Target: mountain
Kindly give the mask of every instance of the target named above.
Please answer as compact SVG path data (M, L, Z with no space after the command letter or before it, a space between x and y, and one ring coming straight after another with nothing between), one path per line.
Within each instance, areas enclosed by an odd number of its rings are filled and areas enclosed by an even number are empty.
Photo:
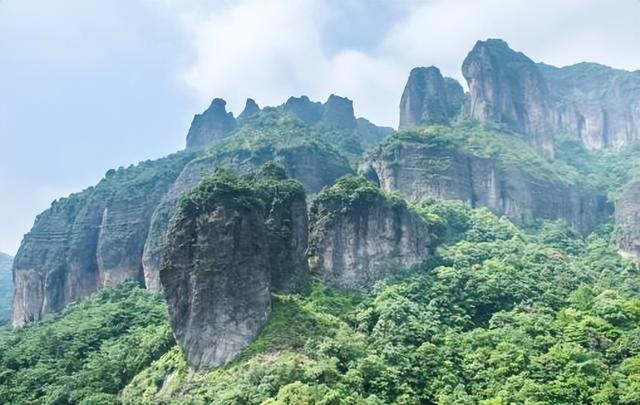
M352 100L334 95L320 103L300 95L274 107L260 107L251 98L237 119L219 98L193 120L184 150L160 159L109 171L97 185L57 201L37 218L15 258L14 331L0 331L0 402L99 403L613 403L638 404L640 294L640 128L637 124L637 74L588 63L559 68L535 62L500 39L478 40L461 67L469 92L434 66L411 69L400 103L400 130L385 129L355 116Z
M380 282L373 291L341 291L314 280L306 292L272 295L269 319L253 342L234 361L217 369L192 371L182 349L173 341L164 299L130 283L108 287L58 315L47 315L43 321L10 331L0 331L0 368L4 371L0 389L1 403L121 403L125 404L184 403L399 403L417 400L426 403L472 403L487 401L514 403L637 403L639 303L640 273L618 253L610 241L611 227L584 238L559 221L548 221L525 233L507 220L493 215L486 209L471 209L456 201L428 200L410 208L424 219L430 230L433 259L419 268ZM216 221L200 223L203 236L216 237L216 233L206 233L207 226L217 227L224 216L215 216ZM202 207L208 216L219 210L217 203ZM181 230L182 217L176 217L174 232ZM197 277L220 277L211 271ZM211 195L203 184L204 198ZM202 338L219 332L216 328Z
M399 129L435 124L448 124L461 112L465 98L464 91L461 85L454 79L442 76L438 67L431 66L426 68L415 68L411 71L400 102L400 110Z
M435 198L461 200L473 207L486 207L520 225L530 225L539 219L563 219L582 232L588 233L607 220L613 212L613 204L607 200L607 193L605 189L592 186L586 178L569 165L559 160L548 160L520 137L510 131L487 124L479 125L468 122L462 122L450 127L433 127L414 129L397 133L386 139L363 160L359 171L386 191L397 191L410 202L417 202L425 198Z
M532 136L534 145L546 153L553 153L553 139L551 135L555 132L563 132L578 139L589 149L623 146L640 139L640 71L629 72L591 63L582 63L561 68L536 63L521 53L514 51L502 40L491 39L486 41L478 41L463 63L462 72L468 84L470 97L469 115L478 119L504 123L517 132Z
M160 159L147 161L116 170L109 170L98 185L54 202L50 209L38 216L31 231L25 236L15 260L16 287L13 314L13 325L18 326L40 319L45 313L62 311L69 304L82 299L98 289L127 280L141 281L152 290L160 289L159 272L167 227L181 197L222 165L244 174L272 160L284 166L288 175L301 181L307 192L312 195L342 176L354 172L352 164L356 156L390 133L390 129L378 127L363 119L355 119L351 100L333 95L324 103L312 103L308 98L290 99L283 106L260 108L249 100L239 123L225 109L224 101L216 98L205 112L195 117L187 137L187 149Z
M306 254L308 231L305 190L299 182L287 179L282 167L267 164L258 172L239 178L233 174L221 171L205 180L184 197L170 224L160 275L168 304L173 330L190 364L197 368L209 368L225 364L234 358L254 340L266 322L271 311L272 294L296 291L309 281Z
M13 298L13 285L12 268L13 258L10 256L0 252L0 325L5 324L11 320L11 309Z

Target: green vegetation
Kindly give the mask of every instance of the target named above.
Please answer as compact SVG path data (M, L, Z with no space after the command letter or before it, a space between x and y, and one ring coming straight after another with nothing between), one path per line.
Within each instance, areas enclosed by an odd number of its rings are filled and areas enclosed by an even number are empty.
M429 150L431 158L429 165L435 172L446 170L455 154L463 154L492 159L504 170L519 169L539 180L566 185L580 185L584 187L608 191L611 200L615 200L622 187L633 179L640 176L640 160L636 158L640 153L640 142L631 143L625 147L588 151L580 141L565 135L556 135L556 155L552 158L541 155L523 138L500 124L482 123L469 119L463 119L451 127L441 126L430 126L400 132L382 142L378 148L378 153L392 157L395 149L404 147L421 148Z
M640 275L636 267L618 255L609 241L610 226L584 238L560 222L543 222L528 234L485 210L470 210L460 203L429 200L414 207L431 224L438 238L437 258L425 268L379 284L372 294L347 295L316 283L308 296L292 295L278 296L267 328L242 356L224 367L204 373L190 372L178 350L170 351L134 378L120 396L124 403L314 404L388 403L411 404L431 403L452 404L566 404L589 403L636 404L640 399Z
M429 404L637 404L640 400L640 275L634 264L619 256L610 242L611 226L605 226L585 239L561 222L541 222L527 233L484 209L472 210L460 202L426 200L412 207L429 223L435 239L436 255L426 267L379 283L372 293L344 293L314 282L309 293L276 296L269 322L257 340L231 364L200 374L189 369L171 334L163 299L131 284L105 289L58 316L47 316L43 321L14 331L0 331L0 403L174 404ZM270 165L252 176L237 177L223 171L203 185L242 198L244 187L252 187L256 178L277 182L283 169ZM329 193L335 196L365 195L374 191L366 180L357 177L342 179ZM204 204L196 190L188 197L196 204Z
M345 158L327 139L321 132L306 125L301 121L275 108L267 107L259 113L251 117L239 128L219 143L208 149L205 154L214 158L222 165L228 164L245 165L249 162L254 162L254 168L278 156L285 158L294 154L298 151L303 150L323 156L325 160L349 168L349 163Z
M126 168L111 169L106 172L105 176L96 186L90 187L80 192L71 194L67 197L60 198L53 202L49 211L44 212L36 218L36 224L41 217L60 213L71 223L80 212L90 204L103 205L110 201L129 201L137 199L152 199L156 197L157 189L166 190L171 185L182 169L194 155L187 152L178 152L160 159L144 161Z
M206 372L191 371L172 336L163 299L131 284L106 289L60 314L21 329L0 331L0 403L159 404L436 404L640 404L640 272L631 262L619 256L611 243L612 225L605 225L585 238L560 221L541 221L525 231L483 209L472 210L462 203L429 199L409 207L430 225L435 253L428 265L379 283L372 293L344 293L315 282L308 293L276 296L268 324L254 343L229 365ZM498 126L462 121L451 128L436 126L398 133L381 144L379 152L392 154L395 148L412 147L429 149L433 167L445 170L455 152L493 159L505 169L517 168L537 179L566 185L581 184L608 189L612 197L627 181L640 173L638 144L624 149L590 152L571 140L560 141L555 161L539 155L522 138ZM344 153L331 146L309 127L274 109L267 109L202 156L243 170L302 149L309 153L322 153L347 168ZM271 207L305 192L299 182L285 178L283 167L271 164L242 177L220 168L180 201L180 210L196 217L215 199L227 198L246 206ZM88 200L116 196L121 199L149 192L149 184L170 184L193 155L181 154L129 168L110 171L99 185L53 204L72 219ZM386 193L362 177L346 176L321 191L312 207L312 219L321 205L356 209L360 204L382 196L394 204L408 206L397 195Z
M286 178L285 170L280 166L271 162L264 165L258 170L243 176L238 176L232 171L225 168L218 168L213 175L205 179L195 188L184 196L179 203L179 210L191 217L196 217L199 213L211 211L210 204L216 204L222 199L231 199L240 205L248 207L269 206L298 197L304 198L304 189L301 183L296 180Z
M610 148L593 151L587 150L580 141L562 136L557 143L557 157L571 165L584 174L587 180L596 187L608 191L610 199L615 200L622 188L630 181L640 176L640 160L636 157L640 155L640 142L634 142L622 148Z
M361 207L380 197L388 199L393 205L402 206L407 206L406 202L396 193L388 192L383 191L376 185L363 177L354 175L346 175L337 180L335 184L323 188L313 201L311 211L316 214L319 207L330 207L329 211L335 210L336 207L349 210Z
M11 318L12 301L13 297L12 266L13 258L3 253L0 253L0 325L10 322Z
M175 344L169 325L164 300L159 296L152 294L132 283L126 283L116 287L104 289L79 304L72 306L62 314L54 316L48 315L40 322L13 331L7 330L0 331L0 403L13 404L29 403L48 404L78 403L87 404L108 404L117 403L117 394L134 376Z
M498 124L480 123L469 119L460 121L451 127L441 126L429 126L412 130L402 131L382 142L378 148L378 152L383 156L392 155L395 149L405 147L427 149L432 157L429 166L440 171L445 170L450 164L452 158L455 154L472 155L481 158L493 159L503 169L508 170L519 169L540 180L568 185L571 185L586 181L583 175L574 167L561 160L548 158L541 155L528 143L521 137Z

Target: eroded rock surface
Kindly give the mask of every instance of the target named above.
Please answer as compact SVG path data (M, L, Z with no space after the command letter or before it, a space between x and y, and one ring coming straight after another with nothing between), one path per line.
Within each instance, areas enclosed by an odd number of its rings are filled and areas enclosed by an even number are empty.
M615 207L616 237L616 241L618 248L622 254L631 258L640 264L640 180L635 180L624 187L623 191L616 201Z
M307 283L308 272L305 253L307 246L307 224L305 195L302 187L297 181L284 179L284 170L271 164L257 174L238 178L224 171L205 180L182 200L169 228L166 248L160 277L169 308L172 327L177 340L183 349L190 365L197 368L215 367L226 363L234 358L254 339L266 322L271 309L271 292L291 292Z
M256 118L264 121L250 122L232 137L224 140L208 155L197 158L187 164L161 201L153 215L149 233L144 247L143 262L145 285L152 290L160 289L159 273L162 254L169 220L175 211L178 202L183 194L191 190L205 178L212 175L217 167L227 167L239 174L248 174L267 162L274 161L284 167L287 175L300 181L308 194L314 194L346 174L353 172L346 160L342 157L329 145L320 141L307 126L289 119L291 126L287 126L287 130L282 129L284 124L281 115L275 111L266 111Z
M50 208L37 217L33 227L23 240L14 262L15 291L12 322L15 327L40 319L46 313L60 311L68 305L85 297L99 288L126 280L143 280L142 253L152 212L190 156L185 152L154 161L148 161L129 168L109 171L106 176L97 186L54 202Z
M563 219L582 232L588 232L611 216L612 209L604 192L595 190L583 185L563 182L550 172L548 174L541 170L535 173L529 172L516 163L503 162L496 159L480 157L467 152L452 142L440 136L432 137L415 133L403 133L384 143L364 161L360 168L361 173L387 191L396 191L412 203L428 197L466 201L471 207L487 207L497 214L504 215L518 225L532 224L536 218Z
M478 41L463 62L462 73L467 82L470 96L469 113L472 117L480 120L504 123L517 132L531 135L535 146L546 154L553 155L554 147L552 133L553 125L553 117L551 101L546 81L535 63L524 54L511 50L505 41L494 39Z
M226 103L223 99L215 98L207 110L200 114L195 115L188 133L186 145L188 149L200 149L209 146L223 138L236 128L236 120L231 112L226 112Z
M437 67L426 67L414 68L411 72L400 102L400 129L414 127L422 125L447 124L460 113L464 100L464 92L461 86L455 79L443 77Z
M513 50L502 40L491 39L486 41L478 41L463 63L462 72L468 84L470 98L469 115L480 120L504 123L517 132L530 135L538 149L549 155L553 154L553 134L564 134L576 137L589 149L622 146L640 138L640 71L630 72L592 63L582 63L561 68L534 62L523 54Z
M309 245L309 259L311 271L317 276L329 284L344 289L368 290L377 282L398 271L424 263L429 256L430 239L427 226L420 216L410 210L402 200L388 198L372 183L360 177L351 176L342 179L335 185L321 193L313 203L310 216L311 230Z

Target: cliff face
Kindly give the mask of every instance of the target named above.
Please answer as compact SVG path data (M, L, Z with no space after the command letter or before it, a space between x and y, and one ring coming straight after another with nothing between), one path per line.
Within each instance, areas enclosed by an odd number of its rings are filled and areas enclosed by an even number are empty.
M608 147L620 147L640 138L640 71L629 72L591 63L582 63L560 68L539 63L538 67L548 83L559 130L577 136L588 149L600 149Z
M234 136L219 139L211 150L199 154L184 152L166 158L125 169L111 170L98 185L59 201L38 217L30 233L26 235L15 261L15 294L12 321L17 326L40 319L44 313L61 311L69 304L85 297L97 289L127 280L143 281L150 290L160 289L159 271L166 230L180 198L221 166L229 167L239 173L247 173L273 159L285 167L287 174L300 180L309 193L315 193L338 178L353 171L346 159L315 130L273 108L262 111L249 100L243 115L242 125ZM220 102L214 102L206 115L225 106Z
M374 185L362 178L354 177L346 177L321 193L313 203L310 216L311 230L309 245L309 259L311 271L328 284L344 289L368 290L378 281L400 270L424 263L429 255L430 240L426 223L415 213L409 210L404 201L389 199Z
M443 77L438 68L432 66L427 68L414 68L411 72L400 102L400 129L414 127L422 125L447 124L460 113L465 98L463 89L455 79Z
M266 322L271 309L271 292L290 292L305 284L308 274L305 253L307 246L307 224L305 196L302 186L297 182L284 179L284 170L270 166L256 175L239 178L223 172L205 180L182 200L169 228L165 253L160 277L168 304L173 331L190 364L197 368L216 367L231 360L254 339Z
M415 202L428 197L466 201L471 207L486 207L498 214L504 215L517 224L531 224L537 218L564 219L582 232L587 232L609 217L611 210L604 193L580 185L561 180L553 171L544 169L542 159L540 171L526 171L512 156L505 159L485 157L470 153L447 137L444 133L433 134L416 132L400 133L380 146L361 165L360 170L365 176L380 185L383 190L400 192L408 201ZM458 134L452 129L451 134L465 140L472 136L464 133ZM513 148L527 148L521 141L514 144ZM506 144L510 139L504 138Z
M462 67L462 73L468 84L470 97L469 112L471 116L480 120L504 123L517 132L531 135L534 145L541 151L547 154L553 155L553 140L551 131L553 119L548 88L546 82L534 62L523 54L511 50L503 40L478 41L464 61Z
M250 98L248 98L245 103L245 107L240 115L239 115L237 120L238 124L242 124L248 119L254 116L260 112L260 108L254 100Z
M95 187L53 203L51 208L38 216L32 229L24 238L14 262L15 293L12 319L15 327L41 318L44 313L61 311L69 304L85 297L99 288L126 280L143 280L141 257L152 212L183 166L189 158L189 154L177 154L160 160L145 162L136 167L108 172L106 177Z
M588 149L599 149L611 146L622 146L640 138L640 72L628 72L590 63L583 63L562 68L535 63L523 54L510 49L506 42L499 40L478 41L463 63L462 72L468 84L470 97L469 115L480 120L504 123L517 132L530 135L533 143L538 149L549 155L553 154L553 133L562 133L579 138Z
M311 102L307 96L292 97L281 107L284 111L291 114L308 125L313 129L322 134L322 138L342 152L348 158L351 163L355 163L363 152L381 141L386 136L393 132L393 128L379 127L362 118L356 118L354 114L353 102L347 98L331 94L325 103Z
M210 145L223 138L236 128L236 121L232 113L226 111L226 103L223 99L216 98L212 102L209 108L202 113L194 116L192 123L187 136L187 149L200 149Z
M143 258L144 277L147 288L154 290L160 289L159 272L166 231L171 218L182 195L189 191L205 178L213 174L217 167L228 167L240 174L247 174L269 161L274 161L284 167L287 175L300 181L308 194L315 194L323 187L331 184L340 177L353 171L347 161L331 146L321 141L321 137L314 134L310 128L295 120L288 119L272 109L265 111L237 131L233 136L221 142L210 154L193 160L185 167L164 197L154 212L148 237L145 244Z
M0 252L0 325L3 325L11 321L11 311L13 296L12 267L13 258L10 256Z
M625 186L620 196L616 201L615 208L616 236L616 243L621 254L630 257L640 264L640 208L639 204L640 200L640 180L636 180Z

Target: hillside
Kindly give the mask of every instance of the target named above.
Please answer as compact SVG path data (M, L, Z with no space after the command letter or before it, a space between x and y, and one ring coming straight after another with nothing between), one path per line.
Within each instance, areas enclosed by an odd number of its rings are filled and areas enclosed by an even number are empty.
M11 329L0 332L0 403L351 404L640 404L640 101L637 74L590 63L561 68L536 63L501 40L478 41L461 66L469 92L434 66L411 69L400 103L400 127L396 132L355 116L352 100L334 95L319 103L305 96L288 98L282 105L262 108L250 98L239 117L227 112L225 100L215 98L208 109L194 117L182 152L108 172L97 185L58 200L36 218L14 261L15 291Z
M372 293L345 293L315 281L309 293L276 295L268 325L240 357L220 369L194 374L168 332L168 319L163 301L132 285L109 288L58 316L50 317L38 324L0 335L0 361L4 370L0 401L9 402L27 398L47 404L72 398L79 403L114 403L118 400L128 404L181 403L448 403L522 403L527 400L543 403L638 403L640 349L637 324L640 320L640 273L630 262L618 256L610 240L610 226L584 239L561 222L542 222L535 231L525 232L483 209L471 210L460 204L428 200L412 208L426 220L438 242L437 255L424 267L406 272L379 284ZM36 380L41 389L31 389Z
M0 326L11 321L11 309L13 298L13 291L12 268L13 258L10 256L0 252Z

